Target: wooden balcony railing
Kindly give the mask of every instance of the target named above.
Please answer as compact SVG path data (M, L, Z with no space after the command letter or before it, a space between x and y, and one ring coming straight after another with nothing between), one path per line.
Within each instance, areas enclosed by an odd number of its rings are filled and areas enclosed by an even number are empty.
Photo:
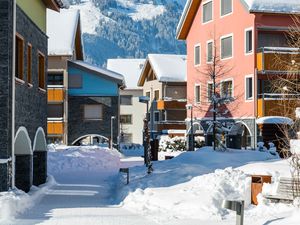
M257 69L259 73L287 73L291 72L295 73L296 72L300 72L300 49L296 48L283 48L267 47L263 47L265 48L260 48L256 58L257 62Z
M171 121L164 121L162 122L157 124L157 129L159 132L163 130L181 130L186 129L186 125L184 121L177 121L179 122Z
M185 109L187 102L184 100L158 100L157 103L157 109L159 110L163 110L180 109L185 110Z
M47 124L47 129L48 135L63 135L64 133L64 122L60 121L48 121Z
M65 98L65 92L63 87L49 87L47 88L48 92L48 102L63 102Z
M257 101L257 115L258 117L271 116L284 116L292 118L296 117L295 116L295 109L300 106L300 95L276 94L262 94L264 95L260 95Z

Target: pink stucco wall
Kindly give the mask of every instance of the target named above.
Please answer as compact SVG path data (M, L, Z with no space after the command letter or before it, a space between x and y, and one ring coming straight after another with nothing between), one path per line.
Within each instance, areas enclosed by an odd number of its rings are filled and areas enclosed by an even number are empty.
M187 53L188 57L187 70L188 77L187 88L188 91L187 96L188 102L194 104L194 114L196 118L210 117L209 109L210 105L207 100L207 83L209 80L205 73L207 71L206 56L206 51L207 41L214 39L216 42L217 54L220 54L220 37L233 33L233 58L222 60L222 64L232 71L219 79L224 80L231 78L233 81L235 101L227 106L230 112L226 117L241 118L251 118L255 117L257 108L256 97L257 89L256 84L259 78L266 79L255 75L256 61L256 55L258 40L258 27L281 27L286 28L294 24L290 15L270 14L250 14L243 4L238 0L233 0L233 13L222 17L220 15L220 0L213 0L213 20L205 24L202 23L202 8L203 2L201 3L186 40L187 42ZM245 100L245 76L253 75L254 85L254 96L253 100ZM249 54L245 54L245 30L253 27L253 53ZM196 68L194 64L194 45L201 44L201 65ZM201 104L194 103L195 97L195 84L201 84Z
M218 53L219 55L220 47L220 37L230 34L233 34L233 57L222 61L231 71L220 79L223 80L233 78L234 94L236 100L228 106L230 112L229 117L255 117L255 108L254 100L250 101L245 101L245 75L254 75L255 69L255 60L254 53L247 55L245 53L245 29L252 27L254 33L255 15L249 14L245 7L238 1L233 1L233 13L222 17L220 15L220 0L213 0L213 20L206 24L202 24L202 3L194 20L187 38L187 45L188 65L187 63L188 81L187 83L188 91L187 97L189 102L195 104L194 109L195 117L200 118L212 116L208 113L209 103L207 103L207 87L208 77L204 74L207 69L206 58L206 44L208 40L214 39ZM194 46L201 43L201 64L198 68L194 66ZM201 84L201 103L196 105L194 102L195 96L194 91L195 84ZM254 49L255 44L254 42L253 47Z

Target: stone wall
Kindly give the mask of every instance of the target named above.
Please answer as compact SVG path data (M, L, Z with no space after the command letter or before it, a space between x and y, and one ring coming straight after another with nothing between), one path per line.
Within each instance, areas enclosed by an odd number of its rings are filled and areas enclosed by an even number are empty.
M47 58L47 36L29 19L19 7L17 7L17 33L24 38L24 73L23 75L25 83L24 84L16 83L16 102L15 106L16 114L15 128L16 132L20 126L24 126L27 130L30 138L33 144L34 138L37 128L42 127L45 131L47 128L47 94L45 91L39 90L38 77L38 52L41 52ZM29 87L27 83L27 45L29 42L32 46L32 87ZM47 70L47 60L46 59L45 71L45 75ZM46 77L44 81L47 81Z
M8 164L4 163L11 155L12 132L11 129L11 100L10 96L12 96L12 83L11 79L12 75L12 60L13 38L13 21L12 17L13 13L13 1L9 0L0 0L0 66L0 160L3 159L3 164L0 164L0 191L4 191L8 190L10 183L9 171Z
M74 140L80 137L87 134L97 134L102 135L109 138L111 136L110 131L111 133L111 116L116 116L116 119L114 121L114 143L117 143L117 137L119 133L118 126L119 117L119 113L118 96L110 97L90 97L72 96L68 96L68 140L70 145ZM103 104L103 120L84 120L84 104Z

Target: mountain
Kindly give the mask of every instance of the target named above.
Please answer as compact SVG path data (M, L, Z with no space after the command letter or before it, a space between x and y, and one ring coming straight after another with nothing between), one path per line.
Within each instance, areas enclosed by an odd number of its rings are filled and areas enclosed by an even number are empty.
M186 49L184 42L176 40L175 36L176 28L185 4L186 0L69 0L71 4L71 8L80 9L86 60L100 66L105 65L107 58L145 58L148 53L166 53L185 54Z

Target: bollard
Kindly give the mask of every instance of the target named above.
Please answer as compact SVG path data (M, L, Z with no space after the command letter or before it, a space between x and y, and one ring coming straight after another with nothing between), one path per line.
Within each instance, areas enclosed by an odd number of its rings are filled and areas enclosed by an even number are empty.
M236 211L236 225L243 225L244 219L244 202L243 200L239 201L237 201L223 200L222 204L222 208L225 208L231 210Z
M121 168L120 167L119 172L126 173L127 175L127 186L129 183L129 168Z

